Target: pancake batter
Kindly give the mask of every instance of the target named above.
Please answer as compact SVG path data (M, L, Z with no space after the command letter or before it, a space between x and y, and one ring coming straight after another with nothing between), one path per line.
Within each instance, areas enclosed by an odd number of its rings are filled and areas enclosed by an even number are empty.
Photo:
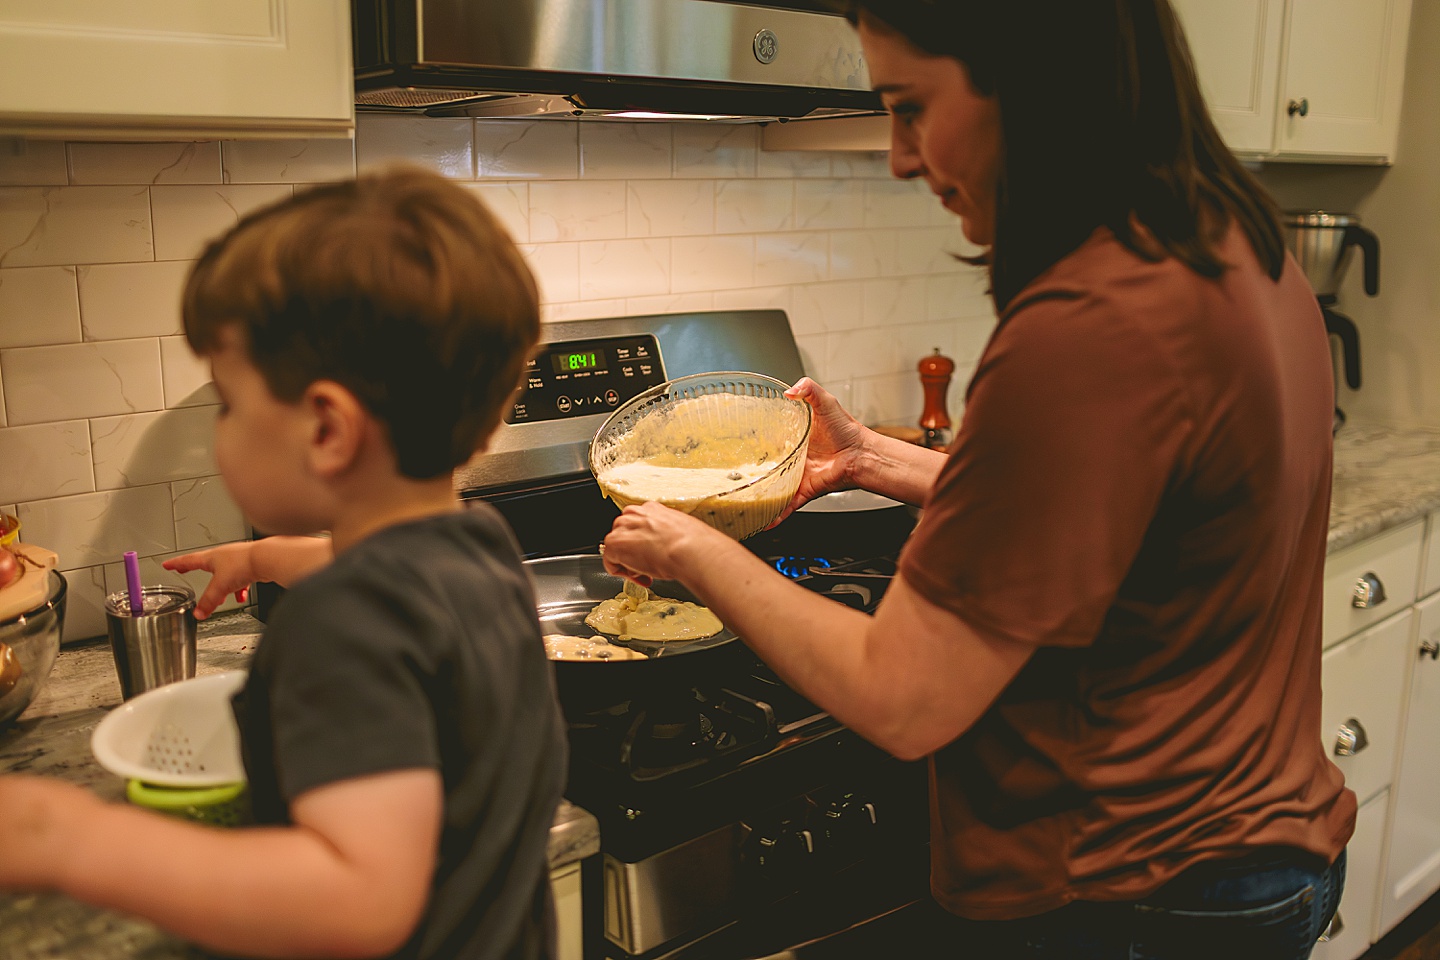
M592 610L585 622L601 633L632 639L655 641L692 640L713 636L724 629L723 624L709 609L694 603L658 597L648 593L643 599L623 590L615 598L603 601Z

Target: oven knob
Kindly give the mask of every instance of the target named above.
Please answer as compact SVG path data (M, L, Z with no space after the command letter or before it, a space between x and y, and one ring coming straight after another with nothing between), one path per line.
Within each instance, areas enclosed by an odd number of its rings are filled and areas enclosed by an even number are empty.
M805 868L806 864L814 861L817 851L817 833L794 821L784 821L774 828L756 831L751 838L749 858L761 873L773 880L784 880L792 878Z
M879 823L876 805L861 798L852 793L839 796L823 806L820 812L820 821L826 837L841 841L854 841L866 839L877 832Z

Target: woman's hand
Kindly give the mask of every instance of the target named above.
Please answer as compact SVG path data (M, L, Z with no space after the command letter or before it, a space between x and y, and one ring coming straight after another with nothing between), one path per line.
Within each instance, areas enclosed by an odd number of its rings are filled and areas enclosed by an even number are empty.
M164 560L162 567L182 574L201 569L211 574L211 580L196 602L195 615L198 620L206 619L232 592L238 602L244 603L248 596L248 588L257 579L253 561L255 541L238 541Z
M87 789L57 779L24 775L4 775L0 780L0 841L0 889L46 890L54 888L64 858L58 855L63 848L69 825L104 803Z
M788 398L805 400L813 409L813 418L804 472L794 498L774 523L778 523L799 507L820 495L856 486L855 468L866 447L868 430L845 410L836 398L810 378L804 377L784 393Z
M718 538L727 543L734 543L728 537L689 515L654 502L649 502L636 506L626 506L614 523L602 546L602 558L607 571L647 587L656 579L684 580L684 559L709 538Z

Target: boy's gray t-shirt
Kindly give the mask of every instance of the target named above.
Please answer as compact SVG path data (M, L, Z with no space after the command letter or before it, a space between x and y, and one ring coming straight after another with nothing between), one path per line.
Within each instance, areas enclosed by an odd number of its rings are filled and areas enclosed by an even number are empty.
M429 904L415 935L398 956L409 958L533 958L553 952L545 844L565 780L567 740L536 615L533 591L512 535L493 507L478 505L457 514L425 519L381 530L338 556L333 564L294 585L276 606L254 656L249 680L235 702L256 818L263 823L289 823L288 803L311 789L341 780L403 769L438 769L445 787L442 833Z

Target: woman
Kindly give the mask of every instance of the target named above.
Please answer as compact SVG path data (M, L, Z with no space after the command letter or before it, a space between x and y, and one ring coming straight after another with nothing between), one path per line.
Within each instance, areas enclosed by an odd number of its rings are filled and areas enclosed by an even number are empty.
M967 957L1305 957L1336 909L1356 804L1319 740L1320 599L1330 494L1332 389L1328 346L1311 290L1285 251L1274 205L1225 148L1206 113L1176 19L1165 0L862 0L853 11L874 82L893 118L891 164L896 177L924 180L983 253L1000 322L968 388L966 410L948 457L875 435L808 378L789 392L811 404L817 418L797 505L829 491L857 486L926 507L884 600L871 618L786 582L747 551L694 519L652 503L626 509L604 542L607 567L644 584L656 577L684 581L791 684L863 736L903 758L930 758L933 892Z

